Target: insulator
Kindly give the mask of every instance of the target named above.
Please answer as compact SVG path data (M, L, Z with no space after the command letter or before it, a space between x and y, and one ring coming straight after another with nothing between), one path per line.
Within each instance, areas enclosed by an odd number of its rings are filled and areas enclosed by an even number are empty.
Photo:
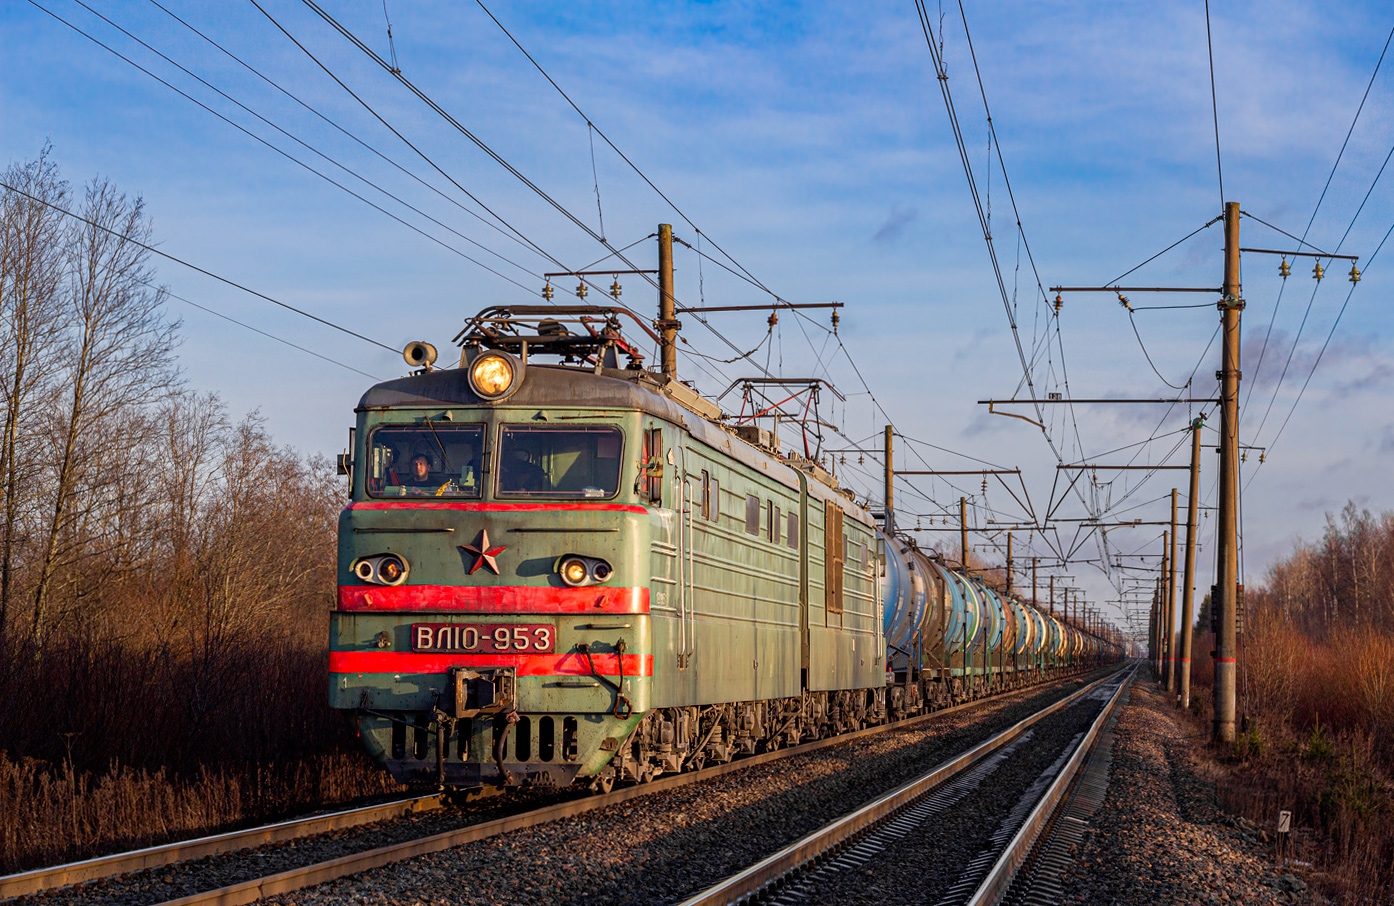
M1286 279L1291 273L1291 269L1284 257L1280 262L1279 273L1281 278Z
M1118 295L1118 299L1121 306L1131 311L1130 300L1120 292Z
M845 465L846 463L846 458L845 453L843 453L840 458L840 464Z
M1348 276L1349 281L1353 284L1358 283L1361 278L1361 272L1353 263Z
M1314 265L1313 274L1315 280L1320 281L1324 276L1324 269L1319 261Z
M622 288L616 277L609 290L611 296L617 300L619 299L622 293Z
M582 299L586 298L588 291L584 281L579 282L575 292L576 296Z
M1244 451L1241 455L1241 462L1246 462L1247 460L1247 451Z
M864 459L864 455L859 454L858 461L858 465L864 464L865 460Z
M840 318L836 310L834 310L831 315L831 323L834 335L837 334Z
M543 298L550 301L554 296L554 292L549 280L545 285L542 294Z
M1259 458L1260 465L1266 461L1266 453L1261 452Z
M916 526L917 530L921 529L922 528L920 519L921 518L917 517Z
M769 327L772 328L778 324L778 316L776 311L772 311L769 317L767 322Z
M982 494L985 495L987 491L987 479L983 477L982 482Z
M1054 308L1057 315L1061 310L1063 306L1063 300L1061 294L1057 292L1054 302Z

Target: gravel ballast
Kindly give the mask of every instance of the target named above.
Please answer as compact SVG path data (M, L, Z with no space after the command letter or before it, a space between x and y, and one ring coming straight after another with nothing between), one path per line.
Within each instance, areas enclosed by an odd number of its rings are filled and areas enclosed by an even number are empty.
M1092 694L1067 709L1045 718L1000 752L1003 758L964 795L899 834L864 861L850 857L832 859L799 889L775 898L778 903L811 903L823 906L881 906L888 903L960 903L967 900L1039 798L1101 711L1106 699Z
M282 904L544 904L548 906L676 903L1021 719L1082 685L1071 681L1051 689L932 720L919 728L873 737L627 802L605 812L594 812L371 871L270 900Z
M949 756L970 746L1081 686L1080 680L1066 680L935 718L910 731L894 731L735 773L530 830L516 832L282 897L279 902L472 903L660 902L712 882ZM464 810L450 809L216 857L7 901L7 906L90 906L96 904L143 906L394 843L483 822L559 800L558 794L520 793L503 800L484 800Z
M1152 906L1156 904L1244 904L1248 906L1327 902L1312 891L1301 877L1276 865L1270 835L1223 812L1216 804L1213 785L1198 776L1193 752L1207 742L1175 717L1175 709L1154 683L1138 679L1118 719L1108 791L1064 877L1065 903Z

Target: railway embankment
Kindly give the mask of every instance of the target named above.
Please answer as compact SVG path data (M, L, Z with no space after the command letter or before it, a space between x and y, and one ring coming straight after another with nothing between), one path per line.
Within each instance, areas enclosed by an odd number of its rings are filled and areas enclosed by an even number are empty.
M1075 862L1065 875L1065 904L1246 904L1313 904L1343 901L1330 899L1330 878L1320 876L1302 856L1316 844L1311 830L1297 825L1283 852L1288 862L1281 861L1275 823L1253 820L1225 808L1225 792L1236 787L1249 765L1220 758L1208 747L1209 727L1188 713L1178 712L1155 683L1139 679L1115 726L1113 756L1107 795L1076 850Z

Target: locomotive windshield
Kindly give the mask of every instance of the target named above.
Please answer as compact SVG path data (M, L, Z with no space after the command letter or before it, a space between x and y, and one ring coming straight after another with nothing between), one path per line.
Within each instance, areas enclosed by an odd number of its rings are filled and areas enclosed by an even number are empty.
M428 422L421 426L381 426L374 430L369 440L368 459L367 492L375 497L428 496L455 498L479 498L482 484L481 466L485 428L481 425L435 425Z
M623 434L618 428L607 426L567 427L503 426L500 436L498 496L521 496L587 498L610 498L618 492Z

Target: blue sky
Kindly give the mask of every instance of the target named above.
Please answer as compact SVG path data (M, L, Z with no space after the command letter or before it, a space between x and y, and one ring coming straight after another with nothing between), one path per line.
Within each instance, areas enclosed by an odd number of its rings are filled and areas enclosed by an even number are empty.
M849 397L833 416L849 437L873 445L882 421L838 341L903 434L1024 472L1036 510L1047 507L1057 460L1037 429L975 404L1015 393L1022 372L913 3L676 3L658 12L636 4L500 4L492 10L590 117L687 216L681 218L597 138L580 118L475 4L387 1L401 71L518 170L598 233L597 181L606 236L616 248L643 239L661 221L695 244L692 222L781 297L800 302L845 301L838 338L828 337L826 311L784 316L758 362L785 376L828 375ZM0 154L6 163L33 158L46 141L74 183L99 173L146 200L162 250L395 346L422 337L445 349L465 316L489 304L528 301L551 264L466 212L473 204L372 117L251 4L164 3L169 10L441 192L437 195L328 125L149 3L86 0L98 12L291 134L521 268L493 257L346 175L149 52L72 0L38 2L229 118L456 249L427 240L213 116L25 1L0 12ZM1203 4L967 3L976 56L1031 256L1044 285L1107 282L1220 213ZM1376 510L1394 508L1391 322L1389 248L1370 266L1281 438L1273 442L1350 288L1338 262L1318 287L1304 258L1283 289L1275 258L1245 257L1245 441L1270 448L1265 464L1245 463L1245 575L1250 584L1300 536L1313 539L1348 498ZM1225 196L1258 218L1303 234L1394 20L1378 3L1211 4ZM1170 393L1142 354L1126 313L1111 295L1067 295L1056 341L1038 342L1051 321L1013 223L957 5L942 7L944 50L952 95L1026 348L1048 349L1036 366L1037 389L1086 397ZM181 359L190 385L219 392L236 413L259 408L277 439L309 452L337 452L366 379L171 301L184 326ZM266 0L263 8L445 172L569 268L589 263L607 252L413 97L299 2ZM172 291L376 376L402 374L402 360L167 262L158 271ZM1386 59L1311 228L1309 241L1334 251L1394 140ZM1162 434L1139 461L1159 462L1178 440L1187 412L1087 406L1057 409L1050 436L1068 463ZM1178 385L1195 369L1197 396L1213 392L1215 309L1139 310L1135 322L1158 373ZM1218 285L1222 234L1214 226L1127 278L1143 285ZM965 479L902 490L902 510L928 513L975 495L975 520L1012 518L1020 509L1004 489ZM680 248L677 259L680 300L759 305L770 297ZM1394 220L1393 186L1378 181L1340 250L1368 258ZM326 9L378 54L389 55L382 0L326 4ZM1161 473L1134 489L1135 474L1097 492L1119 511L1165 496L1180 473ZM744 352L765 335L765 313L715 316L713 323ZM712 393L754 367L683 358L684 373ZM1156 529L1114 532L1111 551L1159 551ZM685 331L697 352L727 360L731 349L690 320ZM1072 571L1094 600L1118 596L1100 571L1083 564ZM1246 218L1244 245L1288 249L1293 242ZM914 468L974 469L974 462L923 447ZM875 469L852 458L843 475L875 497ZM630 278L623 301L642 311L653 307L653 290ZM1134 296L1134 305L1193 304L1198 297ZM1213 546L1205 532L1198 587L1207 587ZM1127 518L1165 519L1160 502L1125 511ZM1276 384L1310 300L1310 312L1281 385ZM639 243L633 260L652 267L653 243ZM1213 498L1214 453L1201 485ZM484 260L522 287L464 259Z

